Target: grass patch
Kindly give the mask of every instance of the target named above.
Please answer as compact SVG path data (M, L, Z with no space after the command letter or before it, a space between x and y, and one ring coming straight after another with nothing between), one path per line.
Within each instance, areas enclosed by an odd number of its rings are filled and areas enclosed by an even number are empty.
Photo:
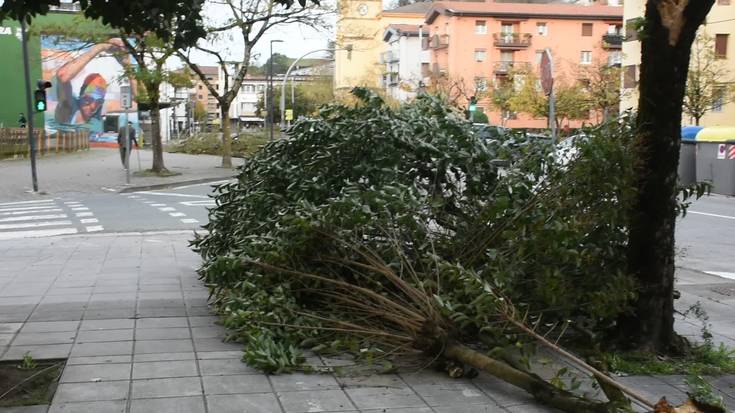
M166 170L160 172L156 172L150 169L145 169L147 170L133 172L133 176L138 177L169 177L181 175L181 173L172 171Z
M624 353L605 353L605 360L611 372L623 373L635 375L672 375L676 374L697 376L702 375L718 375L735 373L735 351L730 349L723 345L717 346L707 343L692 348L688 355L683 357L663 357L645 353L632 352Z
M222 155L222 143L219 133L204 133L195 135L185 140L167 145L166 152L176 153L199 154ZM232 139L232 156L243 158L250 157L268 142L269 138L266 130L255 132L244 132Z
M5 407L39 405L46 405L50 403L55 392L64 364L64 360L54 360L32 361L30 364L26 358L22 361L9 361L0 363L0 407Z

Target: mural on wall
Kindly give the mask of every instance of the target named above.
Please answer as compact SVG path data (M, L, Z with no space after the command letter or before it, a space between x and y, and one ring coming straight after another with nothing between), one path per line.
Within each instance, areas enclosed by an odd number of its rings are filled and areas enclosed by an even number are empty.
M48 110L44 113L47 132L86 130L90 131L90 140L94 142L116 142L118 129L125 123L126 116L121 104L120 86L128 81L124 76L123 65L130 65L130 56L124 52L124 43L118 38L112 38L104 43L91 45L80 41L63 40L56 36L41 36L41 49L43 78L52 83L52 88L47 90ZM129 119L138 129L137 105L133 103ZM135 81L131 83L135 93Z

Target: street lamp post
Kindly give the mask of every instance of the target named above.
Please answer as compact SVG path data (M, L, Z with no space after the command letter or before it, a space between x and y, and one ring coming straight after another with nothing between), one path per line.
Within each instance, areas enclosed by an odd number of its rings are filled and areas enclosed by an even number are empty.
M274 133L273 122L274 115L273 104L273 79L274 75L273 70L273 43L280 42L284 42L281 40L276 40L270 40L269 75L268 94L268 122L270 130L270 139L272 142Z

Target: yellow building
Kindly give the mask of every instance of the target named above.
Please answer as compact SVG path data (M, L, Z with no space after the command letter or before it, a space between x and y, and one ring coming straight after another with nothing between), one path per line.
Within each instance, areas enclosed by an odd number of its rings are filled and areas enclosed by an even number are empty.
M364 86L374 88L379 87L379 81L386 65L380 63L380 55L386 48L386 43L382 40L385 29L391 24L410 24L419 25L423 24L426 13L433 3L427 2L417 3L389 10L382 10L382 0L341 0L340 4L336 38L335 69L335 90L339 92L348 90L356 86Z
M713 46L717 55L729 74L722 82L723 98L712 106L711 110L701 119L700 124L704 126L712 126L735 125L735 102L727 98L725 91L735 83L735 1L729 0L717 0L708 15L706 24L702 26L701 30L713 39ZM641 53L641 44L636 38L635 23L637 19L644 15L645 7L645 0L625 0L624 7L624 17L626 28L626 40L623 44L623 99L621 103L621 110L634 109L637 105L638 96L637 89L640 71ZM695 122L683 113L682 124L692 124Z

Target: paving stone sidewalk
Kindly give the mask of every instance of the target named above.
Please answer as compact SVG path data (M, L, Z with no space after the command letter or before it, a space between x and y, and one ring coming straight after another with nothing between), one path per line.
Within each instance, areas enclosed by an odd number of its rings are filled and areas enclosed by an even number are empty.
M242 413L357 412L415 413L549 412L553 410L539 406L526 394L501 381L483 375L473 380L455 380L431 371L347 378L330 375L265 375L241 363L240 345L222 342L226 331L217 325L207 306L207 292L195 274L200 259L188 249L186 240L191 233L82 236L29 239L0 242L0 360L19 359L28 351L35 358L69 358L51 406L0 410L1 413L73 412ZM675 402L685 399L681 377L651 378L627 377L624 381L647 394L673 396ZM735 382L730 376L714 383L725 393Z
M118 148L93 148L88 151L39 157L37 163L39 191L56 196L67 193L102 193L117 192L126 188L126 174L121 165ZM185 182L225 179L235 176L236 170L220 168L222 157L207 155L193 155L174 153L164 153L164 163L169 170L180 173L180 175L169 177L136 177L131 175L131 187L143 188L159 185L168 185ZM0 176L5 177L0 185L0 199L8 201L36 199L37 195L28 193L31 189L31 178L30 161L25 159L16 160L0 160ZM148 149L132 152L131 161L131 172L138 171L138 155L140 155L140 164L142 169L150 169L152 160L152 152ZM242 159L233 159L233 164L237 166L242 164Z

